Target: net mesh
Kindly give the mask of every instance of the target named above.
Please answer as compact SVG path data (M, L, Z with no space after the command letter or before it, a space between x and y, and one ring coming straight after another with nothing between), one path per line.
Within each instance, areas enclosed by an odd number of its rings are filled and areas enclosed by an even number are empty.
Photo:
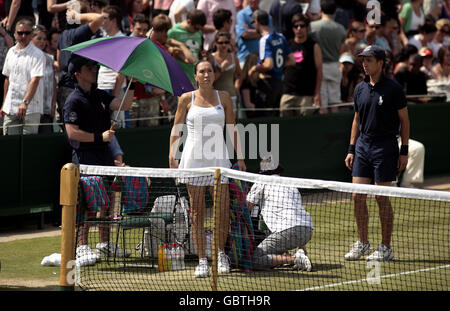
M231 169L221 169L215 184L214 168L183 170L119 167L103 167L80 165L79 202L77 208L76 251L77 257L76 284L84 290L117 290L184 291L216 289L222 291L350 290L354 291L395 290L449 290L450 268L450 193L446 192L366 185L255 174ZM207 265L199 265L199 257L207 257ZM355 241L368 239L370 245ZM384 243L391 248L379 247Z

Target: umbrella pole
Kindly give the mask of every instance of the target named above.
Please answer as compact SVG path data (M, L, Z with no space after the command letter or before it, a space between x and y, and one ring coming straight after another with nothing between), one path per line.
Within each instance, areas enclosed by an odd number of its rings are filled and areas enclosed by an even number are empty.
M127 88L123 97L121 101L121 103L118 110L116 111L115 118L111 121L113 121L111 125L110 130L114 130L115 126L115 124L117 121L117 120L119 113L120 112L124 102L127 94L131 85L133 79L130 78L130 80L128 84Z

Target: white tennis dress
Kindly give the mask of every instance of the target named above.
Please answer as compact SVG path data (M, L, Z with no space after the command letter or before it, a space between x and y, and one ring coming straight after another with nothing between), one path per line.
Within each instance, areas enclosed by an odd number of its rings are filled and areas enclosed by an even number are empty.
M211 107L202 107L194 104L194 92L192 92L192 102L186 117L187 135L179 165L179 168L194 168L219 167L230 168L231 164L224 138L225 112L217 90L218 105ZM179 180L193 185L202 186L213 186L213 175L206 177L202 177L188 178L188 180ZM222 183L228 183L227 178L222 178Z

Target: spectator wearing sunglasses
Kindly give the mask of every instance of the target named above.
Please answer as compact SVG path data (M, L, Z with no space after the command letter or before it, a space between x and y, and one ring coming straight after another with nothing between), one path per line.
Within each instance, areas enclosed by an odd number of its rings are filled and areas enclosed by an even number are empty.
M283 89L280 104L280 116L285 117L303 115L311 115L321 107L321 99L320 94L322 79L322 53L320 47L308 34L309 22L309 18L300 13L293 15L292 26L295 37L289 41L289 45L293 53L295 60L295 66L289 66L285 68L283 80Z
M37 134L39 126L41 114L43 114L43 97L42 88L39 88L40 79L44 76L44 68L46 60L43 52L31 43L31 36L33 24L31 20L27 19L22 19L17 22L15 29L14 36L17 42L7 53L2 73L6 77L4 87L5 96L2 107L0 111L1 116L4 120L4 135L17 135L21 134L23 129L23 134Z
M380 47L386 50L388 47L385 42L381 39L380 34L380 32L383 32L382 25L378 24L374 21L370 21L365 24L366 34L365 32L365 37L363 41L364 44L371 45L375 45Z

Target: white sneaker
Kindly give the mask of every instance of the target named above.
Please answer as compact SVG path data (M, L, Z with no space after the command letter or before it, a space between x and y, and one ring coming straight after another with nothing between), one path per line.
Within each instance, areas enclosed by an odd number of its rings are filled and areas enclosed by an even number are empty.
M218 253L218 273L224 274L226 273L230 273L230 260L228 256L222 251Z
M117 245L111 242L101 242L96 245L96 248L100 255L105 257L110 256L115 257L113 256L120 257L128 257L132 254L129 251L118 248Z
M303 249L298 249L295 254L294 267L292 268L299 270L310 272L312 269L312 264L310 260L306 255Z
M202 278L209 277L210 275L210 271L207 259L205 258L203 258L199 260L199 264L196 268L194 274L195 277L198 278Z
M98 257L96 253L94 253L89 245L81 245L77 247L76 254L76 266L80 267L94 265L98 259Z
M393 260L394 256L394 254L392 248L389 248L383 244L380 244L374 252L366 258L369 261L389 261Z
M357 260L364 256L368 255L370 251L370 244L369 242L365 243L363 243L358 240L358 241L354 243L350 251L344 256L345 260Z

